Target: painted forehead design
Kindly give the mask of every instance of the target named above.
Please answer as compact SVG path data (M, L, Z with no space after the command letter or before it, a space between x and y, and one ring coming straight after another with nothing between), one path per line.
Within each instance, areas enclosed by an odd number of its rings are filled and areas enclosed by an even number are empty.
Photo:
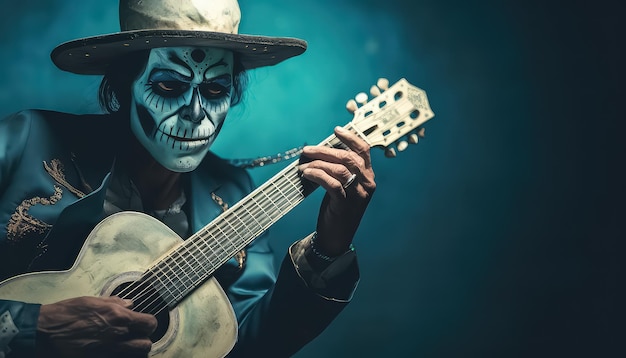
M160 52L159 56L165 63L169 62L179 66L187 70L186 76L193 74L193 77L208 78L216 76L208 73L211 69L222 67L226 70L231 70L230 53L224 50L208 48L188 48L183 48L154 49Z

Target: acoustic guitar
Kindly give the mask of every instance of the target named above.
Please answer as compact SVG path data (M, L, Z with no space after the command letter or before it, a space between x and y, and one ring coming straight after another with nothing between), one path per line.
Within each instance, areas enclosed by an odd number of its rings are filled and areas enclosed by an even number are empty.
M145 214L137 212L122 212L109 216L97 225L86 239L75 263L69 270L29 273L10 278L0 283L0 296L4 299L45 304L80 296L118 296L132 299L135 304L133 310L155 314L160 326L153 336L152 357L223 357L233 348L237 335L237 323L235 315L226 295L212 275L218 268L305 199L316 187L313 183L302 180L297 169L298 161L297 159L185 241L159 221ZM381 79L369 90L373 97L368 102L368 94L361 93L347 103L347 109L355 115L344 128L356 133L373 147L385 148L387 156L392 157L423 137L422 124L433 117L425 92L402 79L390 87L387 80ZM346 149L335 136L331 135L319 145Z

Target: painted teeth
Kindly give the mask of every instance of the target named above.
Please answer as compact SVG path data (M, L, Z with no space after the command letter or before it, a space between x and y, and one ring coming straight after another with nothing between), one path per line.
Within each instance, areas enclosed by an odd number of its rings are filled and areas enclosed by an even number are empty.
M179 135L181 130L179 128L176 134L172 133L174 128L170 128L169 133L168 133L162 129L159 129L159 132L161 132L161 137L162 139L164 135L165 136L172 139L176 141L190 142L201 141L205 141L210 139L210 135L205 136L191 137L187 137L187 130L184 130L183 135L184 136ZM208 132L210 131L206 130L202 132ZM200 131L198 131L198 136L200 133ZM193 131L192 134L193 136Z

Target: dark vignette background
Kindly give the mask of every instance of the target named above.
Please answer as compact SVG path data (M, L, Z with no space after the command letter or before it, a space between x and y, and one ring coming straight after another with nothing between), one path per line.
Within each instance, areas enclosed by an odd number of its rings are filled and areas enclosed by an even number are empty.
M374 153L379 188L359 232L357 243L363 275L355 300L318 340L303 349L297 357L375 357L398 356L427 357L621 357L626 355L622 312L624 185L622 90L623 36L618 5L607 1L387 0L241 1L244 18L240 32L301 37L310 42L307 54L279 66L254 72L247 102L232 115L214 149L223 157L236 158L273 154L289 148L323 139L333 127L351 120L343 108L345 101L384 75L394 81L402 77L426 90L437 117L427 124L427 138L394 160L386 160L380 151ZM50 63L48 54L56 44L77 37L117 31L117 1L32 0L15 2L3 0L3 19L0 25L0 112L2 116L23 108L42 108L81 113L98 111L93 100L99 79L62 73ZM285 238L273 243L280 256L290 242L313 230L320 191L273 228ZM276 166L251 172L260 183L280 168Z

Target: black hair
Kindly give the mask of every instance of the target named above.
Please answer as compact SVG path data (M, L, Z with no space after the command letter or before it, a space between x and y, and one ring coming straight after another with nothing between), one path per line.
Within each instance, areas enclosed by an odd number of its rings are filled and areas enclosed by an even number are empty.
M150 51L146 50L132 53L117 60L109 65L100 84L98 98L101 108L108 113L126 113L130 110L131 88L131 84L145 68ZM244 94L248 81L247 73L237 55L238 54L234 54L233 83L233 94L231 98L231 107L239 104L243 99Z

